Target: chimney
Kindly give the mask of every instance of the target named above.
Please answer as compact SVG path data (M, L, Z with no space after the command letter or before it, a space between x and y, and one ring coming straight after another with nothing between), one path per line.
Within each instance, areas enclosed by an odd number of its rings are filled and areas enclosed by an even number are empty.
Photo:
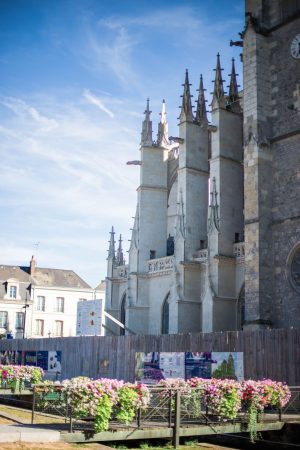
M36 262L34 256L33 254L30 262L30 275L33 276L35 275Z

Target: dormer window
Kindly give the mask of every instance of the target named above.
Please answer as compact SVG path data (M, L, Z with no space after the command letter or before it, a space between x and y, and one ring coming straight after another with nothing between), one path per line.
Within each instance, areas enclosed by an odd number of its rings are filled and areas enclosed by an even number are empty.
M4 299L15 300L21 300L20 293L19 285L19 281L17 279L13 278L6 280L6 293L4 297Z
M13 285L11 285L9 289L9 298L16 299L17 297L17 286Z

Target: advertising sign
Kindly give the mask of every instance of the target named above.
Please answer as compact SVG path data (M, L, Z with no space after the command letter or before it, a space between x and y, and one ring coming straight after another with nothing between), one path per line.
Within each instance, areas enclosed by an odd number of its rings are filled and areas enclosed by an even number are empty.
M61 351L49 351L48 354L48 372L60 373L61 371Z
M156 384L159 380L169 378L176 378L189 379L194 377L203 378L227 378L242 381L244 376L243 365L243 352L156 352L144 353L140 352L136 354L136 381L151 384Z
M103 335L102 322L104 314L103 313L103 307L104 307L102 299L97 299L95 300L87 300L78 302L77 307L77 319L76 334L77 336L92 335Z
M1 364L7 365L8 364L26 365L31 366L36 366L40 367L44 370L46 378L57 379L61 372L62 351L2 351L0 354L0 358Z

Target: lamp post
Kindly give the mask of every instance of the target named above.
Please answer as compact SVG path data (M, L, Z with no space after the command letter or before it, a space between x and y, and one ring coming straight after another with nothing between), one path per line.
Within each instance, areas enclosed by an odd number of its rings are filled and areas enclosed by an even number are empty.
M25 310L24 312L24 316L23 331L23 339L25 339L25 332L26 320L26 316L27 308L31 305L27 304L27 294L26 292L25 305L21 308Z

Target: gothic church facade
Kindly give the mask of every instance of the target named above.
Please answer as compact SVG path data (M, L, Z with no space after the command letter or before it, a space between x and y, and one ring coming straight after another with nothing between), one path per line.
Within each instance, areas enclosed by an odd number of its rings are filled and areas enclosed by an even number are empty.
M157 140L153 142L149 100L146 108L141 137L140 182L137 192L137 205L129 253L129 263L125 265L121 237L116 249L114 229L111 230L106 283L106 310L125 325L125 332L143 334L177 333L199 331L203 332L260 328L300 327L300 2L296 0L246 0L246 23L240 41L233 43L243 47L243 61L244 81L243 94L239 93L233 61L228 94L224 92L220 59L218 54L215 72L214 89L211 102L211 124L207 118L203 81L201 76L195 113L192 107L188 71L185 76L178 137L169 137L164 101L159 124ZM111 332L119 333L117 325Z

